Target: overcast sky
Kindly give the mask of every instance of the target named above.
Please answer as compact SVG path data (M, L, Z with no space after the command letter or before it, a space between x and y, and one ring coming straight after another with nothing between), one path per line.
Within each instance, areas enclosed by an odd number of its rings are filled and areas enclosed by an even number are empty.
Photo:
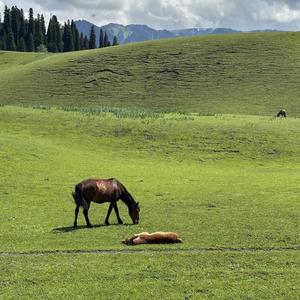
M195 27L224 27L243 30L266 29L295 30L300 30L300 0L138 0L28 0L24 1L12 0L0 0L0 11L3 13L4 4L10 6L15 5L27 11L31 6L35 13L43 13L48 21L50 14L56 14L61 22L70 19L85 19L97 25L104 25L111 22L125 25L130 24L144 24L157 29L177 29Z

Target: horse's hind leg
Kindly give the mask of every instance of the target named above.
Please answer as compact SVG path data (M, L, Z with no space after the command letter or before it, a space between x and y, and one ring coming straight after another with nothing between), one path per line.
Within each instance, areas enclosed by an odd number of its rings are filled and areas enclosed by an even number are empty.
M75 215L74 226L72 227L76 228L77 226L77 219L79 211L79 205L76 205L75 211Z
M123 224L123 222L119 215L119 211L117 206L117 202L116 204L115 202L113 206L117 217L118 223L119 224Z
M88 213L89 207L89 203L88 206L87 206L83 208L83 212L86 222L88 228L92 228L93 227L90 222L89 220Z

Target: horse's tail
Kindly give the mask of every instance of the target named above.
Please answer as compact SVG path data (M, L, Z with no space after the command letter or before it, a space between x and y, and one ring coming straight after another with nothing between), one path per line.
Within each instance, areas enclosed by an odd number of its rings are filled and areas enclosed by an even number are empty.
M87 202L84 197L83 194L83 187L81 183L80 183L75 186L75 192L72 192L72 195L77 206L80 206L84 208L88 207Z

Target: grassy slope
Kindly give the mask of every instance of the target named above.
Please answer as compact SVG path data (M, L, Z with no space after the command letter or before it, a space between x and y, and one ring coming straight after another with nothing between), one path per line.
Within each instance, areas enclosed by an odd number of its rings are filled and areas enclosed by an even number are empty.
M183 237L185 243L174 246L142 246L134 249L184 249L184 253L147 252L136 255L119 254L93 255L59 255L39 257L0 257L0 298L61 298L88 297L123 298L210 298L273 299L278 298L295 299L299 291L296 284L299 273L299 252L291 251L240 253L204 252L203 248L248 248L297 247L299 243L299 204L298 197L300 150L299 119L278 120L265 117L239 117L231 116L203 117L173 114L158 116L151 114L143 118L127 117L127 111L114 114L91 112L29 109L4 106L0 108L0 168L1 212L0 251L12 252L16 251L86 249L126 249L119 240L138 231L175 230ZM71 230L74 206L70 193L75 183L86 176L109 177L116 175L141 203L141 224L134 226L101 226L91 230L82 227L75 231ZM91 205L91 220L95 225L103 224L108 205ZM120 202L120 213L126 223L131 223L125 208ZM78 223L84 224L82 214ZM111 224L117 222L112 214Z
M184 240L184 244L173 246L140 246L144 253L132 254L79 254L12 257L0 256L0 299L70 299L79 298L100 299L164 298L181 299L296 299L299 294L298 280L300 267L299 246L299 184L300 140L298 119L278 120L268 117L221 115L202 117L186 114L154 114L151 109L174 111L189 111L211 114L228 112L236 114L272 114L283 104L290 115L299 116L299 65L300 41L297 33L272 33L196 38L185 38L58 55L0 52L0 103L35 105L68 106L68 110L21 108L0 105L0 175L1 211L0 252L84 249L127 249L119 241L137 231L176 230ZM87 176L104 177L117 176L141 203L141 224L136 226L102 226L108 205L93 205L90 212L91 220L97 227L91 231L82 226L76 232L71 229L74 207L70 194L75 183ZM206 252L206 248L258 248L253 252ZM120 203L120 212L126 224L131 223L125 206ZM141 109L101 109L90 107L102 106L139 107ZM295 249L270 252L263 250L274 247ZM113 213L111 223L117 222ZM82 214L78 223L84 224ZM80 110L73 106L86 106Z
M67 106L132 106L163 110L200 112L204 114L225 113L257 114L272 115L283 105L290 115L298 116L300 112L299 100L300 96L299 84L300 78L300 35L296 33L256 33L254 34L241 34L206 37L183 38L141 43L109 48L55 55L0 53L0 73L1 103L8 103Z

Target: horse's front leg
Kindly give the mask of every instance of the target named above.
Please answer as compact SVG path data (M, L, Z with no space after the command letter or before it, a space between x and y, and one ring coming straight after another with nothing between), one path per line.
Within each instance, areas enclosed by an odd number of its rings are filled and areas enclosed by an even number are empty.
M114 209L117 217L118 223L119 224L123 224L123 222L119 215L119 211L117 205L117 203L114 203Z
M76 205L75 211L75 215L74 226L72 227L76 228L77 226L77 219L79 211L79 207L80 209L79 205Z
M83 208L83 212L86 222L88 228L92 228L93 227L89 220L88 213L89 208L90 204L89 202L88 205L88 206Z
M113 202L111 202L109 207L105 221L106 226L107 225L111 225L109 223L109 219L112 209L114 205Z

